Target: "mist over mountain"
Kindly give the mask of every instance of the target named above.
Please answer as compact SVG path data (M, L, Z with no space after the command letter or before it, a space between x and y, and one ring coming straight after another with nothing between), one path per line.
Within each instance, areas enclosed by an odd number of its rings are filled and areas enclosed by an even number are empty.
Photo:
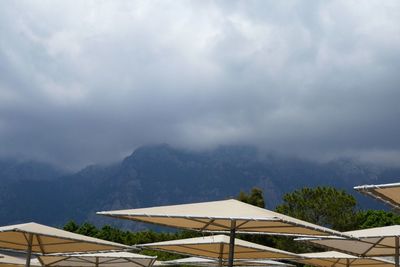
M361 206L384 208L383 206L352 191L353 186L362 184L396 182L400 176L400 168L379 166L362 163L348 159L341 159L323 163L314 162L294 157L262 152L253 147L239 146L226 146L207 151L197 152L174 148L167 145L142 146L120 162L107 166L93 165L71 174L42 163L17 163L13 161L0 161L0 225L31 221L35 221L51 225L60 226L72 219L79 222L88 221L98 224L110 223L138 229L145 226L95 215L96 211L116 209L133 208L169 204L176 204L212 200L217 200L236 197L240 191L247 191L256 186L263 189L267 207L273 209L281 200L283 194L305 186L319 186L328 185L347 190L361 200Z
M32 161L24 161L7 158L2 158L4 159L0 159L0 177L2 182L8 181L25 180L49 180L58 178L61 176L68 174L68 172L58 167L53 166L45 163Z

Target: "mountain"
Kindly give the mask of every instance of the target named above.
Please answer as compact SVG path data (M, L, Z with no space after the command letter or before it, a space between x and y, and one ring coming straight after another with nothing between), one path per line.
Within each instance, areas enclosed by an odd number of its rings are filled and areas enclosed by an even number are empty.
M2 182L0 188L0 225L30 221L35 221L51 225L60 226L73 219L79 222L88 221L98 224L110 223L125 227L140 229L143 225L94 215L96 211L115 209L133 208L169 204L176 204L236 197L240 191L247 191L256 186L263 189L268 207L272 209L279 203L283 194L305 186L329 185L344 189L358 197L364 205L383 206L373 200L369 200L352 190L353 186L363 184L395 182L400 175L400 169L379 167L360 163L346 158L325 163L319 163L292 157L280 156L273 153L264 153L252 147L230 146L221 147L211 151L197 152L173 148L167 145L156 145L139 148L121 162L108 166L89 166L74 174L57 173L50 167L47 174L40 174L47 179L38 179L38 172L32 171L36 174L30 177L28 172L16 179L9 173L19 173L18 167L14 167L14 172L4 171L10 168L0 163L0 178ZM35 170L36 164L32 163L31 170ZM37 167L44 172L44 168Z
M13 159L0 159L0 178L3 183L7 181L26 180L50 180L55 179L63 175L67 174L67 171L61 169L45 163L30 161L20 161Z

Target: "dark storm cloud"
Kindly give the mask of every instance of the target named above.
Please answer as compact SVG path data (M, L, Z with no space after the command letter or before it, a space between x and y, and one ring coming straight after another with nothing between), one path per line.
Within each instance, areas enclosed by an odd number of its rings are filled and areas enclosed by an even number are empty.
M315 158L328 158L340 156L354 156L362 159L393 163L400 159L399 89L400 29L400 4L396 1L365 1L361 4L355 1L306 2L302 1L100 1L78 3L66 1L31 2L4 1L0 5L0 154L47 160L67 166L79 166L93 162L105 162L118 159L142 144L163 143L192 148L207 148L220 144L252 144L268 149Z

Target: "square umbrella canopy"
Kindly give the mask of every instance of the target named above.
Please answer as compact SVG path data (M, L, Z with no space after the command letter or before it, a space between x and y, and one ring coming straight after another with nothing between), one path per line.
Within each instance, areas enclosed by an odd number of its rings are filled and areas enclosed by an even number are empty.
M228 200L216 201L197 203L155 207L123 210L97 212L97 214L155 224L172 227L212 232L229 232L233 229L238 233L252 233L297 236L322 236L335 235L342 236L342 233L285 215L251 205L232 199Z
M102 253L93 253L79 254L77 253L71 254L53 255L39 256L39 260L44 266L65 267L92 267L90 266L97 267L150 267L155 263L156 257L147 256L128 252L106 252Z
M26 260L25 258L16 256L13 256L6 254L1 253L0 256L0 267L20 267L25 266ZM32 259L31 262L31 266L36 266L34 267L42 266L38 260L36 259Z
M324 267L329 267L333 266L338 267L348 267L352 266L359 267L394 267L394 262L383 259L377 258L361 258L351 255L335 251L328 251L326 252L310 253L298 254L302 258L294 260L294 261L310 265Z
M241 202L233 199L216 201L188 204L155 207L123 210L98 212L97 214L155 224L172 227L202 231L217 232L230 232L229 267L233 266L234 245L236 233L250 233L299 236L325 236L330 235L343 236L342 233L297 219L278 213Z
M310 242L319 245L355 255L360 256L395 256L395 266L399 267L400 231L400 225L392 225L394 226L389 226L373 228L345 232L343 233L357 239L348 239L341 237L331 236L333 237L307 238L299 238L297 240Z
M398 211L400 211L400 183L391 183L391 184L369 185L356 186L354 189L364 194L377 199L389 205Z
M184 255L205 257L211 259L217 259L220 265L223 265L224 261L227 261L229 257L229 252L230 240L229 236L223 235L216 235L214 236L209 236L176 240L166 241L146 244L136 245L141 248L164 251L172 253L176 253ZM238 239L235 239L235 250L234 259L280 259L297 258L298 256L293 253L265 246Z
M113 250L132 249L132 247L112 242L86 236L39 224L31 222L31 223L20 224L0 227L0 248L7 249L25 251L27 252L26 262L26 266L30 265L31 252L43 254L66 252L77 252L100 251Z
M214 267L219 266L219 262L217 260L198 257L190 257L186 258L167 261L165 261L161 264L166 265L181 265L202 266L210 266ZM294 266L294 265L289 264L271 260L235 260L234 262L234 266L248 267L267 266L278 266L285 267Z

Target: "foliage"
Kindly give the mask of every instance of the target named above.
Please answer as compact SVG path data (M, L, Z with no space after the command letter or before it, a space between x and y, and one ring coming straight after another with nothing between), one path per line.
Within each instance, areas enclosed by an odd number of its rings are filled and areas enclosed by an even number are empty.
M265 207L265 203L262 190L259 188L256 187L252 188L252 189L250 193L248 193L248 194L242 191L241 190L237 199L240 201L256 206L263 208Z
M276 211L287 215L313 223L340 231L354 230L357 225L357 218L356 201L354 197L344 191L331 187L324 187L308 188L306 187L287 194L283 197L284 202L276 208Z
M355 198L347 193L343 190L339 190L332 187L318 187L314 188L303 188L287 194L283 197L283 203L276 208L277 212L310 222L337 230L343 231L400 224L400 215L396 215L391 212L373 210L361 211L357 211ZM201 233L192 231L181 231L170 233L157 232L149 230L145 231L135 232L121 230L108 225L98 228L89 223L78 224L73 221L69 221L64 227L65 230L85 235L99 238L128 245L148 243L201 236ZM300 253L320 251L321 249L306 243L296 242L290 237L273 237L261 235L238 235L239 238L253 242L293 252ZM264 207L265 203L262 190L258 188L254 188L248 193L241 191L237 198L239 200L258 207ZM139 252L148 255L158 256L158 260L168 260L180 258L178 255L164 252L156 251L144 250Z
M283 203L276 208L277 212L309 222L337 230L342 231L351 230L355 228L357 224L357 219L356 202L355 198L347 193L343 190L339 190L332 187L318 187L314 188L303 188L284 195L283 199ZM315 251L320 251L320 248L307 243L295 242L289 237L273 237L276 247L298 253L303 253Z
M262 190L260 188L254 187L254 189L253 187L249 193L248 193L241 191L240 192L237 198L238 200L249 204L255 206L263 208L265 207L265 203ZM251 242L252 242L268 246L272 246L275 244L274 243L271 237L266 236L262 235L255 235L241 234L243 235L238 235L238 238L241 239Z
M100 234L98 229L92 224L88 223L83 223L76 231L76 233L87 236L99 237L97 236Z
M191 231L181 231L173 233L156 232L149 230L137 232L127 231L121 230L117 228L107 225L103 226L102 228L98 228L94 225L89 223L84 223L80 225L73 221L69 221L63 228L67 231L73 232L84 235L99 238L105 240L116 242L128 245L133 245L140 244L157 242L169 240L180 239L200 236L201 234L197 232ZM142 250L140 253L153 256L158 256L158 260L170 260L180 258L178 255L159 251Z
M391 212L389 212L381 210L368 210L366 211L360 211L357 215L358 219L358 224L357 229L363 229L375 227L380 227L394 225L399 225L400 223L400 215L397 215Z
M75 221L71 220L69 221L64 225L63 229L70 232L76 232L78 230L79 226L76 222L75 224Z

